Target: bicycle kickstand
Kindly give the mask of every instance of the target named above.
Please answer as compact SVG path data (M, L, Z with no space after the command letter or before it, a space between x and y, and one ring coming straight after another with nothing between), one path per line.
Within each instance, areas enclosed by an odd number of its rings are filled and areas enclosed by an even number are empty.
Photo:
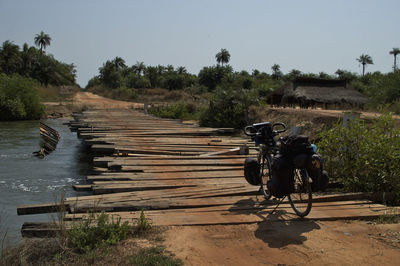
M279 200L278 204L276 206L270 213L270 215L272 215L283 201L286 197L285 195L283 198Z

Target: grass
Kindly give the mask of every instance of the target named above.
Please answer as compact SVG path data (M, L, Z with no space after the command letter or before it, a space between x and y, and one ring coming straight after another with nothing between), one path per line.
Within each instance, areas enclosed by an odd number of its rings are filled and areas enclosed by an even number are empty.
M162 229L152 227L150 220L146 216L142 209L140 216L135 223L131 225L103 212L99 214L89 213L85 220L79 221L74 224L71 230L67 230L63 222L58 222L60 231L55 238L31 239L25 239L17 245L11 246L2 246L0 257L0 265L182 265L181 261L177 259L162 246ZM58 218L62 220L65 209L60 207ZM4 235L0 242L4 243L5 239ZM143 242L147 243L144 247Z
M165 251L164 247L160 246L156 247L154 247L140 250L139 252L130 258L130 263L134 265L141 265L145 266L158 265L183 265L182 261L173 257L171 254Z
M127 221L122 223L120 217L116 218L103 212L99 214L90 213L86 218L73 225L73 227L68 232L70 246L78 250L78 252L84 253L99 247L104 246L115 245L120 241L127 238L128 235L132 232L132 228Z
M400 217L399 213L394 211L389 211L391 212L386 212L378 217L375 222L379 224L392 224L399 223L400 221Z

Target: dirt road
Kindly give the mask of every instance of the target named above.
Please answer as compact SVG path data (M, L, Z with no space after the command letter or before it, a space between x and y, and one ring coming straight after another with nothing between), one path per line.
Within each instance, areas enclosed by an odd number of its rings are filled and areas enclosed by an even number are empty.
M83 110L94 109L143 109L143 103L137 103L124 101L120 101L106 98L99 96L89 92L77 92L72 99L64 102L44 102L46 109L46 113L49 118L71 117L72 112L78 112Z
M78 92L75 96L73 101L74 105L85 107L91 109L143 109L143 104L141 103L137 103L115 100L114 100L102 97L89 92Z
M232 225L226 226L178 227L170 228L166 234L166 248L173 252L188 265L321 265L396 265L400 258L400 224L374 224L363 221L341 221L325 222L303 221L293 221L291 222L264 222L256 224Z

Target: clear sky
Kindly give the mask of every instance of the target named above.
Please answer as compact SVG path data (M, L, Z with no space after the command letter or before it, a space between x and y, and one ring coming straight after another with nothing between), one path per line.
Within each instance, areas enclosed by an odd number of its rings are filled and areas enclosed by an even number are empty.
M250 72L254 69L271 73L271 66L276 63L281 66L281 70L285 73L295 68L305 72L317 73L323 71L332 74L339 68L359 73L362 69L356 59L363 53L368 54L372 57L375 64L367 67L367 71L391 72L394 57L388 53L394 47L400 47L400 0L241 0L116 0L112 1L100 0L0 0L0 43L8 39L21 46L25 42L34 46L34 36L42 30L52 37L51 45L46 51L65 63L74 63L77 67L77 82L84 87L90 78L98 74L98 68L107 60L119 56L123 58L129 66L141 60L147 65L164 65L185 66L189 72L197 74L202 67L215 64L215 54L223 47L231 53L230 63L235 71L246 70Z

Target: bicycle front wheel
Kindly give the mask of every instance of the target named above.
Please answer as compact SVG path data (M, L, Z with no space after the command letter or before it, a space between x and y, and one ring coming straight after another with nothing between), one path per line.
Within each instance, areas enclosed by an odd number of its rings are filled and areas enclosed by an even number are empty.
M271 161L269 156L268 154L265 156L260 156L263 158L259 158L260 166L260 182L261 180L260 188L266 200L269 200L271 197L271 195L267 187L267 183L271 178Z
M293 189L288 196L289 201L291 206L297 215L301 217L304 217L309 214L312 206L312 192L311 185L309 182L309 176L306 169L294 169L294 183Z

